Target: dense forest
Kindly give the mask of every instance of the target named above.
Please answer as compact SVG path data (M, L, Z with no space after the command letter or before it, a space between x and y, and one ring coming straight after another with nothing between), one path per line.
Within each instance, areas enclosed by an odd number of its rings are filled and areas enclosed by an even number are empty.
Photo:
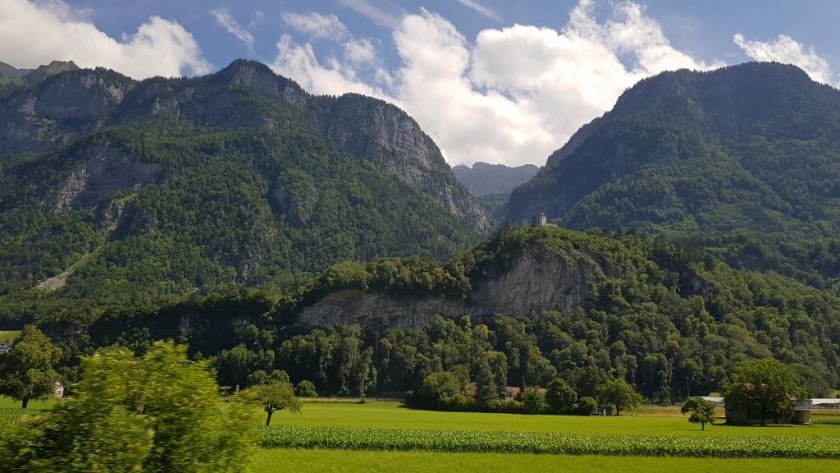
M64 340L66 373L72 377L73 358L98 346L117 344L142 352L156 339L168 338L188 343L192 357L212 359L221 385L245 387L275 370L286 370L294 384L310 380L321 395L357 395L422 389L429 375L440 372L457 381L460 392L500 397L506 386L546 387L559 378L575 390L577 397L594 397L601 386L615 380L625 380L650 400L666 402L688 395L718 391L726 384L733 365L751 358L775 357L794 367L805 378L810 395L824 396L837 387L840 362L840 298L780 276L733 270L701 248L687 250L661 239L630 234L578 233L549 226L497 232L494 237L442 265L418 258L383 260L365 264L340 264L295 290L281 295L242 289L203 297L197 296L157 309L124 308L107 312L84 328L64 322L38 321L54 338ZM499 314L483 318L433 316L423 327L402 329L345 323L311 328L297 323L296 314L323 295L350 286L394 294L443 294L454 299L469 300L472 284L515 263L517 256L538 246L565 252L585 249L618 269L616 277L593 283L583 304L567 310L550 310L535 314Z

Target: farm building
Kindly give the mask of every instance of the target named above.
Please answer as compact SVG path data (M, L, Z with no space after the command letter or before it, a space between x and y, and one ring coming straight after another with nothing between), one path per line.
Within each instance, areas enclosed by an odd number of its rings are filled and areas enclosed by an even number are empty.
M726 407L726 423L734 425L744 425L757 424L761 423L761 418L747 411ZM805 425L810 424L810 409L797 407L791 416L782 418L768 417L764 419L765 423L770 424L796 424Z

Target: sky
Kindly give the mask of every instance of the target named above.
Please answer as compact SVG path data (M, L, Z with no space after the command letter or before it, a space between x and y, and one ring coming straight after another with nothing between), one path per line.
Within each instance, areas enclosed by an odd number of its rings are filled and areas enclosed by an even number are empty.
M450 165L486 162L512 165L541 164L580 127L611 109L622 92L639 80L666 70L685 69L706 70L753 60L792 63L804 69L816 81L840 87L840 41L836 41L840 17L840 1L834 0L419 0L0 0L0 60L19 68L33 68L54 60L72 60L82 67L105 66L137 79L155 76L191 76L211 73L242 57L264 62L277 73L293 79L310 93L333 95L355 92L380 98L405 109L440 146Z

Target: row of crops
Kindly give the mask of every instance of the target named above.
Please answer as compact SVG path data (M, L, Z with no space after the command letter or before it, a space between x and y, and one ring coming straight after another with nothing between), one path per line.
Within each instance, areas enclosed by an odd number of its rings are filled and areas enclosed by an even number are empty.
M532 432L437 430L291 426L276 426L261 429L259 443L264 448L314 448L360 450L462 452L606 455L639 456L679 456L733 458L840 458L840 437L792 437L654 436L540 433Z

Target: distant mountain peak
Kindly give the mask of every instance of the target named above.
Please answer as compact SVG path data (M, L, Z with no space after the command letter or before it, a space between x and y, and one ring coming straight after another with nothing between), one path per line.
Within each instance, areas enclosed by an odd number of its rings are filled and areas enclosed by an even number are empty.
M458 179L474 196L479 197L491 195L509 195L514 188L526 182L536 175L540 168L532 163L516 167L510 167L503 164L493 164L481 162L476 162L470 167L463 165L453 167L453 172Z

